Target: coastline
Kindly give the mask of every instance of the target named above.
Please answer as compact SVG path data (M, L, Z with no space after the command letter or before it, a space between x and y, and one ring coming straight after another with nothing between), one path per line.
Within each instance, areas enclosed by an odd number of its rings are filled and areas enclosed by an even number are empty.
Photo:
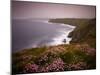
M87 28L85 35L88 35L81 38L84 38L82 39L83 41L81 42L77 41L76 43L64 44L59 45L55 46L48 46L47 48L47 46L35 48L25 49L15 53L12 53L12 65L13 63L12 70L14 71L11 71L15 74L32 73L39 73L43 72L41 73L52 72L50 71L55 72L55 71L57 72L70 71L83 70L87 70L96 69L96 49L93 45L91 48L91 44L92 43L95 44L95 40L93 39L96 39L93 35L95 35L95 33L93 33L91 34L92 36L91 37L93 38L87 37L91 35L89 34L91 33L87 31L88 30L96 31L94 29L95 24L92 20L92 24L90 24L94 27L89 27L89 29L87 27L88 25L83 29L82 28L82 32L84 32L83 30ZM88 44L88 39L92 42ZM73 34L77 35L79 32L79 31L78 29L77 34L76 33ZM74 39L77 39L75 36ZM83 33L80 34L83 35ZM32 69L35 68L35 70ZM64 25L66 24L61 24ZM73 31L75 32L75 30Z
M17 52L22 50L25 49L35 48L40 47L38 48L45 46L55 46L63 44L69 44L69 42L70 42L72 38L67 36L69 35L69 33L73 31L75 27L70 25L59 23L53 23L48 21L50 20L30 20L30 21L43 22L50 25L50 24L54 25L53 24L59 25L57 26L65 27L63 31L63 29L59 29L58 32L60 34L50 39L54 40L53 41L46 44L42 46L41 45L39 46L36 44L37 45L33 44L31 45L22 49L15 50L12 52ZM72 28L67 31L66 28L67 27ZM63 42L64 39L66 39L66 43Z
M84 19L80 18L76 19L78 18L60 18L62 19L59 18L57 19L51 19L50 22L57 23L70 24L74 26L76 26L76 27L69 35L69 37L72 37L72 39L71 43L81 43L85 42L89 44L90 45L92 45L90 46L96 48L95 43L96 45L96 39L95 41L96 37L96 18L92 18L88 19L89 18L86 19L82 18Z
M63 33L66 33L61 36L63 37L59 37L63 39L61 40L65 39L70 41L68 42L66 42L67 45L68 43L69 44L72 39L72 37L69 37L69 34L74 31L74 29L77 27L72 25L62 23L50 22L50 20L46 20L48 21L44 21L45 23L52 24L57 24L63 26L72 28L72 30L65 32ZM61 44L59 44L57 45L66 44L65 43L59 43Z

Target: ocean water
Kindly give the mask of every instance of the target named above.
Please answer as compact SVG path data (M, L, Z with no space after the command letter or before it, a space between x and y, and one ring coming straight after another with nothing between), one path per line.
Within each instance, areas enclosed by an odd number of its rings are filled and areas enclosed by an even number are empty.
M69 44L72 38L70 38L69 39L68 34L74 30L75 26L73 26L66 24L66 25L58 23L51 23L47 21L49 20L38 20L22 19L15 19L13 20L12 21L12 50L13 52L28 48L31 48L45 46L50 46L55 45L64 44L63 40L66 39L66 44Z

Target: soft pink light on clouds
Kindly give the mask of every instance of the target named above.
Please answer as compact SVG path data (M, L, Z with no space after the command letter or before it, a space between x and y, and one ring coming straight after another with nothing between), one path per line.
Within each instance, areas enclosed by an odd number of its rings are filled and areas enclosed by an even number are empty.
M20 19L21 17L21 19L25 18L23 19L28 18L95 18L96 16L96 7L94 6L78 5L61 4L47 3L40 3L32 2L18 1L12 1L12 18L16 18Z

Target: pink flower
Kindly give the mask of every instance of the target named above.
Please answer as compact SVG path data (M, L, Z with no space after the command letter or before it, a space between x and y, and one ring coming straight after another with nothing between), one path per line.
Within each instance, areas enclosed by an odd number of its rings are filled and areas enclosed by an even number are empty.
M41 70L41 72L53 72L60 71L64 71L64 67L65 63L63 62L61 58L58 58L56 59L50 64L45 67L44 66Z
M38 65L34 64L31 64L29 63L25 65L24 70L23 72L26 73L31 73L38 72Z

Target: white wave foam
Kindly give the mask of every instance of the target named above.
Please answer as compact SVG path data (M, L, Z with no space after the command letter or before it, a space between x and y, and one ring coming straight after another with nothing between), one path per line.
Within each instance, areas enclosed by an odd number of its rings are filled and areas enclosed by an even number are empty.
M64 44L69 44L72 39L71 37L68 37L69 33L73 31L75 28L76 27L68 24L56 23L49 22L49 20L44 20L46 21L42 21L42 22L50 24L58 24L64 26L66 28L68 28L69 26L70 30L59 30L60 35L57 36L51 39L54 41L47 43L45 43L44 46L50 46ZM36 44L31 47L39 47L37 43L37 46ZM64 39L66 39L66 43L63 42Z

